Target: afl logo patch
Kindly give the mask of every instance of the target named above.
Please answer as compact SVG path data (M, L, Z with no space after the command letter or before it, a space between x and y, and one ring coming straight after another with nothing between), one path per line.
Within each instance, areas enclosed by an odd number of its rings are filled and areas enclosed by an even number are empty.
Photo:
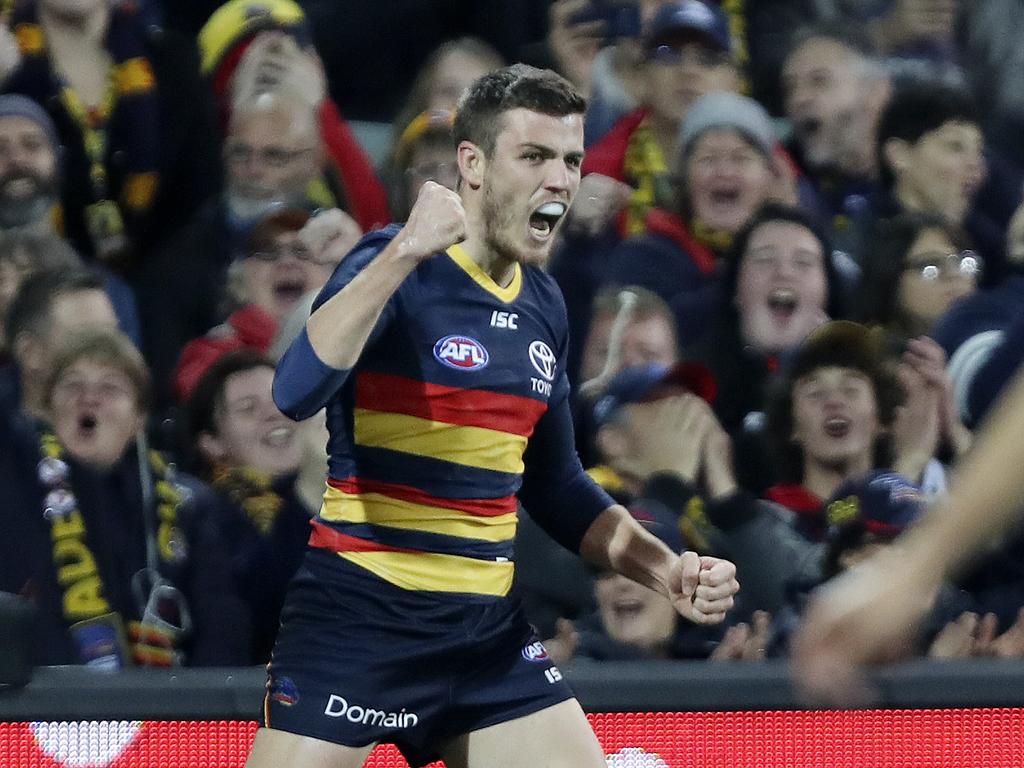
M543 645L540 641L536 641L524 646L521 652L522 656L526 661L537 662L546 661L549 657L547 652Z
M548 381L552 381L554 377L556 365L556 359L554 354L548 345L544 341L536 340L529 345L529 356L532 364L536 371Z
M451 368L462 370L478 370L486 367L489 361L489 354L482 344L468 336L456 335L449 335L438 340L434 345L433 354L439 362Z

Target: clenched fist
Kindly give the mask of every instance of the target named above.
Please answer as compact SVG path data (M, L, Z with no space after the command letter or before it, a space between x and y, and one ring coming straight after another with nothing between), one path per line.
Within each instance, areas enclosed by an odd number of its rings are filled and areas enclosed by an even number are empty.
M397 237L404 253L418 262L426 259L465 239L466 235L466 215L460 196L448 188L428 180L422 187L405 225Z
M720 623L734 603L734 596L739 590L735 565L729 561L709 556L699 556L694 552L688 551L681 554L670 571L669 580L670 598L679 615L697 624L708 625Z

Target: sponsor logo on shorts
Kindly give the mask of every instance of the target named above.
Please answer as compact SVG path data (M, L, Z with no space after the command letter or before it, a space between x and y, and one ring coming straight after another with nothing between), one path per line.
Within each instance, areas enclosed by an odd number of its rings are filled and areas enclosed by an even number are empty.
M547 661L549 656L541 641L536 641L524 646L521 652L523 657L526 661L537 662Z
M273 678L270 685L270 699L285 706L292 706L299 701L299 694L298 689L294 682L288 677L280 677L278 678Z
M434 345L433 354L438 361L449 367L460 370L477 370L486 367L489 361L489 354L483 345L471 337L460 335L449 335L438 340Z
M337 718L344 718L352 723L390 728L402 729L411 728L417 725L419 720L418 715L412 712L407 712L404 708L397 712L390 712L363 705L352 703L342 696L331 694L324 711L325 716Z

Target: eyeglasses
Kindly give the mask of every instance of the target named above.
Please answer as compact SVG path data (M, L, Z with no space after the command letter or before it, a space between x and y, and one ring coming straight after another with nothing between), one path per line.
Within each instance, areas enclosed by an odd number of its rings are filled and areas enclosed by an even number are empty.
M967 250L957 253L943 253L937 252L918 254L904 266L904 271L917 272L922 279L928 281L934 281L943 276L950 277L967 277L976 279L981 275L983 267L982 257L973 251Z
M695 64L702 67L713 67L728 64L732 59L728 52L702 46L686 45L674 45L662 44L647 50L647 59L658 63L676 65L684 63Z
M262 246L246 253L246 257L250 257L265 262L274 262L287 256L303 261L316 262L314 254L304 245L299 243L284 245L272 245Z
M282 169L292 162L303 156L313 152L312 148L289 150L278 147L269 147L258 149L244 143L232 143L227 146L225 157L228 164L237 165L247 165L253 162L275 169Z

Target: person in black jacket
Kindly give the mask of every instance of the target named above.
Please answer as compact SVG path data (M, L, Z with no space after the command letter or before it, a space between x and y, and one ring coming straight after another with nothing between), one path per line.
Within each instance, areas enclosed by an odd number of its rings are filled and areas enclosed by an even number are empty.
M121 333L105 329L86 329L68 336L55 353L45 388L49 423L17 418L5 423L5 444L11 447L0 470L0 487L7 503L0 537L10 548L0 565L0 589L29 596L36 606L35 662L39 664L84 664L113 670L133 665L224 664L237 657L231 650L238 613L222 569L224 546L215 540L206 521L213 503L209 490L146 448L142 432L148 398L148 373L139 353Z
M212 101L199 76L198 57L191 41L146 23L133 4L95 0L70 5L51 0L18 3L9 21L19 44L20 62L2 84L2 92L26 95L46 108L55 123L63 150L62 220L64 233L84 256L102 260L125 271L144 260L154 245L182 226L196 208L219 189L221 177Z

